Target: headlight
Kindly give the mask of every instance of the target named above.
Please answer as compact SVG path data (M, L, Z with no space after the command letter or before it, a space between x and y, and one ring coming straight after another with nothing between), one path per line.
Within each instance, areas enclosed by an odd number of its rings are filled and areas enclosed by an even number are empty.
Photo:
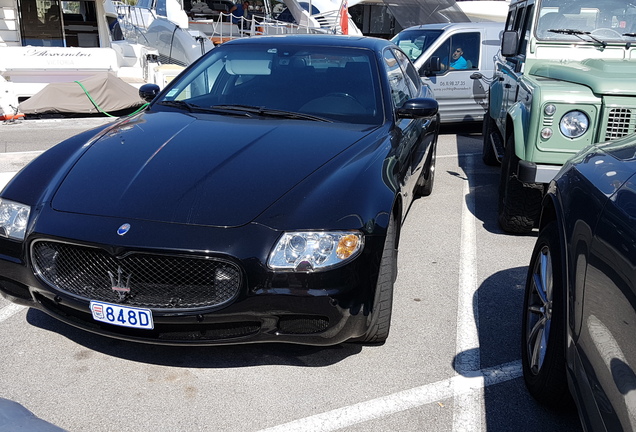
M577 138L581 136L588 130L589 124L589 120L586 114L580 111L573 110L567 113L562 117L559 125L561 133L566 137L571 138Z
M30 212L30 207L26 205L4 199L0 199L0 236L18 240L24 240L25 234Z
M302 272L321 271L341 264L358 256L364 245L364 238L361 232L355 231L346 231L342 232L296 232L284 233L269 256L268 265L273 270L291 270Z

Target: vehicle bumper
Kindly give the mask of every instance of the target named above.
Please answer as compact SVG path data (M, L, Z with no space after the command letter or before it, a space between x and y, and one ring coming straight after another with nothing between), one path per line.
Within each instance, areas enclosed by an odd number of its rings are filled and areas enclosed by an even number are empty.
M6 281L0 281L0 294L12 302L35 308L67 324L87 331L116 339L162 345L226 345L265 342L278 342L320 346L334 345L364 336L370 320L368 311L362 307L357 310L343 307L331 296L298 296L261 292L251 298L237 303L219 312L190 314L181 314L174 316L154 316L154 330L133 329L99 322L92 319L88 303L60 296L52 292L33 287L26 288L33 298L26 300L23 295L15 296L15 286L11 293L6 288Z
M523 161L519 161L518 170L518 179L523 182L534 183L549 183L556 175L560 170L562 166L560 165L549 165L539 164L521 160Z
M72 239L43 232L32 233L24 244L0 238L0 295L15 303L39 309L60 320L81 329L119 339L165 345L222 345L261 342L283 342L310 345L333 345L363 336L371 322L380 259L384 241L384 235L367 235L363 252L349 263L331 270L311 273L273 272L264 263L280 233L258 225L251 225L235 230L230 237L226 229L203 227L180 227L178 235L169 230L160 231L164 235L154 235L160 228L154 223L136 223L137 232L148 230L151 235L143 239L144 247L127 235L119 238L119 243L102 243L89 242L97 231L111 232L112 221L102 218L91 218L88 224L80 216L66 215L70 232L76 234ZM47 239L94 247L122 257L132 253L220 258L237 263L242 274L240 287L232 300L219 306L159 307L131 305L152 310L154 329L133 329L94 320L90 310L90 300L109 301L52 286L36 272L31 262L31 245ZM233 242L233 254L212 253ZM125 302L111 301L122 306L132 306ZM251 240L238 243L237 238Z

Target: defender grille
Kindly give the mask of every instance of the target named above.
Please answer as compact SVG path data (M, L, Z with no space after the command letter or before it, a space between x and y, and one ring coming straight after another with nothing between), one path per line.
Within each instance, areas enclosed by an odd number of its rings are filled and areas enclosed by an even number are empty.
M611 140L620 138L636 131L636 123L631 109L621 108L614 108L609 111L608 119L605 137L605 140Z
M57 289L85 299L130 305L140 307L176 309L221 306L233 300L238 294L242 282L240 268L231 262L215 258L152 255L139 253L130 254L122 257L116 257L101 249L70 244L48 241L39 241L32 245L32 260L36 271L48 284Z

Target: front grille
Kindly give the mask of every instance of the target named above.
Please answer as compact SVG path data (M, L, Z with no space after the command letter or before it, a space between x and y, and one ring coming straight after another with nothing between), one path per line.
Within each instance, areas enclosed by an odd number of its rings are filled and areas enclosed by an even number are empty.
M156 255L137 253L116 257L101 249L50 241L37 241L32 246L32 261L36 271L49 285L56 289L85 299L130 305L140 307L178 309L221 306L230 302L237 296L242 282L240 269L234 263L216 258L211 258Z
M632 114L632 110L627 108L614 108L609 110L605 136L605 140L611 140L620 138L636 131L636 120Z

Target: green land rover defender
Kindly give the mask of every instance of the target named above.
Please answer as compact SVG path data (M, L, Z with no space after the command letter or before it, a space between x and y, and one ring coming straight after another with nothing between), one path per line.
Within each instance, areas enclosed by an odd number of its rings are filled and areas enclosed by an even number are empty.
M485 116L483 124L483 160L488 165L501 165L498 213L499 224L505 232L527 234L538 222L543 194L548 184L565 162L581 149L590 144L612 140L636 132L636 0L511 0L500 51L495 61L495 70L489 93L489 115Z

